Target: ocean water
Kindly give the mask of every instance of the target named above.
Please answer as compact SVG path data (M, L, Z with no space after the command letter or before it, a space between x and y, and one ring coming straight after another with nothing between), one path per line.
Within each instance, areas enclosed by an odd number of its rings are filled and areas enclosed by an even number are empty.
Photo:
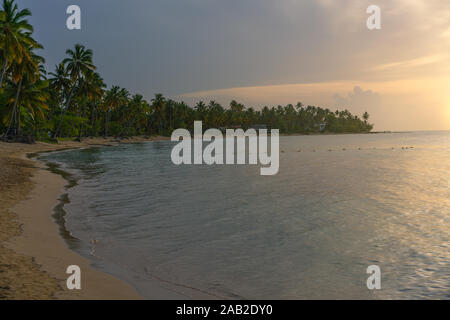
M269 299L450 299L450 132L413 132L405 133L354 135L299 136L280 137L280 172L274 176L260 176L260 165L220 166L174 166L169 157L174 143L166 141L133 144L58 152L42 155L41 159L59 165L77 179L77 184L67 190L69 202L64 205L66 228L76 240L70 242L73 249L90 258L95 267L128 281L146 298L184 298ZM368 290L366 269L369 265L379 265L381 272L381 290Z

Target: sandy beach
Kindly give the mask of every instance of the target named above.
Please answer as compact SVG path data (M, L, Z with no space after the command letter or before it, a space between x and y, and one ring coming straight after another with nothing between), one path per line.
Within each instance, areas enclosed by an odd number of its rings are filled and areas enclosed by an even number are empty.
M34 144L0 143L0 299L141 299L138 293L128 284L112 276L97 271L92 268L89 261L69 249L59 232L59 227L52 216L53 210L67 183L62 177L47 170L41 162L27 158L27 154L40 152L107 145L113 146L122 143L127 143L167 139L163 137L147 139L142 137L123 140L98 138L85 139L81 142L66 141L55 144L38 142ZM68 290L66 284L67 277L66 268L70 265L77 265L81 268L82 278L82 290Z

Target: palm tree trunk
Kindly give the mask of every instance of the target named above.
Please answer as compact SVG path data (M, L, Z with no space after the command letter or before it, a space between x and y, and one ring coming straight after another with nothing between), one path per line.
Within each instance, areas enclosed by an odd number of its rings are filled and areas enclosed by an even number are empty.
M90 135L93 136L94 128L95 114L96 110L95 103L93 103L92 105L91 103L90 114Z
M17 122L16 111L18 96L18 95L20 91L20 87L18 91L17 91L15 100L12 112L10 121L7 129L3 137L7 137L8 134L11 128L13 122ZM17 129L15 132L15 136L17 136ZM22 82L22 78L20 83L21 84Z
M81 138L84 125L84 121L82 119L82 122L80 126L79 135L78 139L81 143ZM84 119L85 115L85 107L83 107L82 115L81 118Z
M19 96L23 80L23 77L22 77L19 83L18 89L16 95L13 109L16 111L17 117L17 126L18 124L17 131L17 136L21 136L20 117L20 106L18 106L18 104Z
M71 100L75 86L76 85L73 85L70 92L68 99L68 101L65 109L63 110L61 118L58 126L56 131L54 133L53 138L55 138L58 136L59 132L60 129L65 115L70 105Z
M110 110L108 110L106 114L106 116L105 121L106 119L105 128L105 139L108 135L108 130L109 114Z
M151 121L151 117L149 116L147 123L147 134L150 135L151 135L151 125L152 125Z
M11 116L8 127L4 135L3 136L3 137L7 137L8 134L11 128L13 122L15 122L16 118L16 111L14 107L11 114Z
M7 60L5 57L5 61L3 66L1 75L0 80L0 88L2 87L3 79L6 72L7 64Z
M131 117L127 122L125 133L125 134L127 137L130 136L130 130L133 120ZM136 123L135 125L135 129L137 127Z

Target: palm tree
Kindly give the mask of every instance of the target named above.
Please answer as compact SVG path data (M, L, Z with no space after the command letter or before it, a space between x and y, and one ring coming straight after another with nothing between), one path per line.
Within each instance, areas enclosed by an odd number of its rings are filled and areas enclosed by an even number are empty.
M111 111L115 110L116 109L120 106L122 98L121 97L120 91L120 87L116 86L113 86L112 88L105 93L104 102L103 106L104 106L106 112L105 119L105 135L103 136L107 137L108 135L108 131L109 119Z
M140 132L141 125L145 118L146 114L149 111L148 104L144 99L142 95L138 94L135 94L128 103L126 111L126 120L124 128L127 136L130 134L130 130L133 123L135 128L136 132Z
M70 79L68 78L68 74L66 69L63 63L61 63L55 67L55 72L50 72L49 75L53 78L50 78L50 87L54 93L55 92L59 97L59 107L61 111L62 111L64 99L64 95L67 90L70 86Z
M93 54L92 50L88 49L84 46L80 44L75 44L75 50L69 49L65 53L70 56L62 61L65 66L71 81L71 89L68 96L66 106L62 113L60 121L58 127L54 133L55 138L58 134L61 126L65 115L70 105L74 90L78 82L78 86L81 77L86 75L87 73L96 69L94 65L92 60Z
M105 91L106 85L102 77L97 73L92 73L92 77L89 77L89 83L90 89L89 93L90 105L90 114L91 120L90 119L91 132L93 129L95 120L98 108L101 104Z
M15 60L11 66L12 72L12 80L11 85L16 91L16 95L15 95L10 123L8 129L5 134L5 137L8 133L10 128L13 121L16 123L17 127L16 135L19 136L21 135L20 108L19 100L22 87L24 80L32 84L33 83L40 80L41 76L39 66L46 61L43 58L33 53L33 48L27 48L28 54L24 56L20 63Z
M369 117L369 115L367 111L365 113L364 111L363 118L365 123L367 124Z
M39 80L35 82L30 82L26 77L20 89L18 97L19 109L23 108L27 111L27 115L34 124L34 130L36 136L38 129L38 120L43 120L45 117L44 111L48 110L47 100L49 95L46 89L48 86L48 81L44 80Z
M242 104L234 100L233 99L230 103L231 119L232 124L234 125L241 124L243 119L243 111L245 110L245 106Z
M163 128L164 114L165 114L166 100L162 94L158 93L159 94L155 94L155 98L152 99L152 107L154 108L155 112L158 116L159 120L159 134L162 135Z
M93 109L96 103L101 100L101 98L103 95L103 89L105 86L103 80L99 74L93 71L88 71L85 76L81 78L80 82L79 92L82 103L80 104L81 112L81 118L85 118L86 108L87 105L91 106L91 121L92 119ZM79 132L78 140L81 141L81 138L85 121L82 121L80 125Z
M123 88L118 92L119 97L120 121L122 130L121 128L120 134L122 134L123 128L124 130L124 125L125 119L127 116L126 114L128 111L129 98L130 94L128 90L124 88Z
M24 57L30 59L29 48L36 48L40 46L31 38L31 34L33 31L33 27L24 18L31 16L31 12L27 9L19 10L13 0L3 0L3 9L0 13L0 46L3 58L4 59L0 77L0 88L2 86L8 65L15 61L20 63Z

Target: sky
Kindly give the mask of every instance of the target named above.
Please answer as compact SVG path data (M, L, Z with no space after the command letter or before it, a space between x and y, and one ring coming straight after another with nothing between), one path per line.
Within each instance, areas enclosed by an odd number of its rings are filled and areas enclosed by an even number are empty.
M359 115L368 110L376 130L410 131L415 130L450 130L450 1L444 0L185 0L18 0L19 6L31 9L33 16L29 19L35 28L35 38L46 47L41 53L46 59L49 72L65 57L65 50L80 42L94 51L94 62L108 85L119 85L134 93L140 93L150 100L156 92L192 104L200 100L215 100L227 106L232 98L256 109L266 106L293 104L299 102L331 109L347 109ZM67 30L66 25L66 9L71 3L81 7L81 30ZM369 16L366 12L368 5L378 5L381 9L381 30L369 30L365 24Z

